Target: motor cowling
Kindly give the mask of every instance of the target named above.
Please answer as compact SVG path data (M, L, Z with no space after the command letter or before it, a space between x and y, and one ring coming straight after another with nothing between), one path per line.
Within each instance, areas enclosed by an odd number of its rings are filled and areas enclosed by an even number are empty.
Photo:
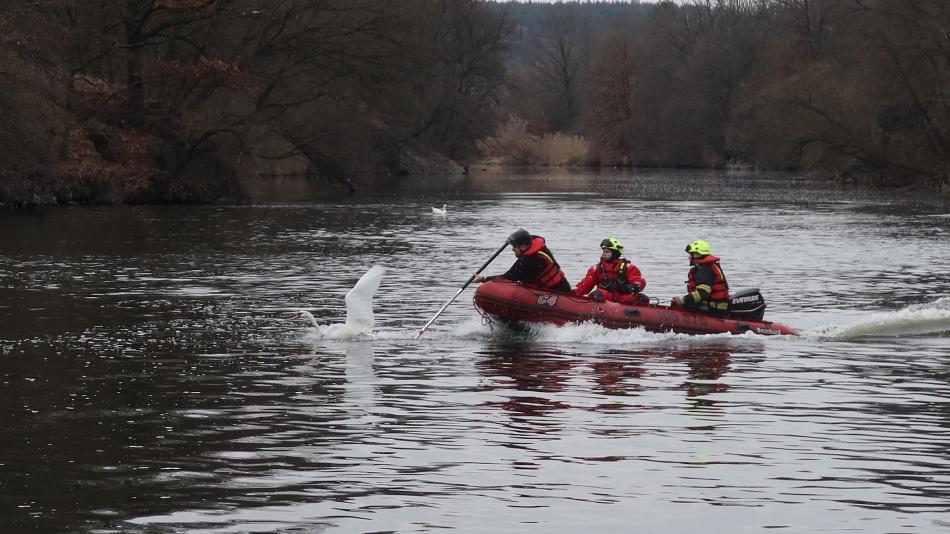
M733 318L759 321L763 320L764 315L767 305L765 300L758 288L740 290L732 293L729 298L729 308L728 315Z

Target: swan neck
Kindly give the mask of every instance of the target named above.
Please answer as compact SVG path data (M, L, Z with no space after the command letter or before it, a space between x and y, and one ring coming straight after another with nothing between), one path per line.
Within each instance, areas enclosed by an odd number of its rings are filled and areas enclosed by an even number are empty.
M317 321L314 316L310 313L305 311L304 315L312 324L314 327L319 329L319 325Z

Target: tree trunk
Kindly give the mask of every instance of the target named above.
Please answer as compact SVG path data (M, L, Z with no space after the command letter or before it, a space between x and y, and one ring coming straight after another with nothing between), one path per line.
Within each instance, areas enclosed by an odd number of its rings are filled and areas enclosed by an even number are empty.
M143 124L145 119L144 88L142 76L143 60L143 46L141 42L140 24L141 18L139 0L127 0L126 40L127 86L127 101L129 116L129 121L132 125L139 126Z

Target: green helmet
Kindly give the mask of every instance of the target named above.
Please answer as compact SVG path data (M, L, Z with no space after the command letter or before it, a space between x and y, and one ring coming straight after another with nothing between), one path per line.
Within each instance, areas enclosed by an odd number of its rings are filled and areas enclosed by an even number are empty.
M603 240L600 244L600 248L613 251L619 255L623 253L623 246L621 242L615 238L611 237Z
M695 253L703 256L707 256L711 254L711 250L709 244L705 241L701 240L697 240L688 244L686 248L686 253Z

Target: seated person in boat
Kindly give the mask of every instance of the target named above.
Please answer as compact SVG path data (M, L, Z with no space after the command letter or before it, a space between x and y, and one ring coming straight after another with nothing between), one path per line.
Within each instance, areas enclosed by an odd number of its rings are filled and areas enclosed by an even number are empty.
M508 271L503 274L492 276L476 275L472 281L478 283L485 282L500 277L513 281L555 291L570 292L571 287L559 265L554 258L553 253L547 248L543 237L532 235L524 229L519 229L510 235L507 241L510 245L517 259Z
M642 276L640 270L626 258L621 257L623 250L623 244L617 239L612 237L603 240L600 244L602 251L599 263L590 267L584 279L578 283L574 289L574 293L581 296L585 296L593 290L592 297L624 304L644 303L649 302L649 298L640 292L646 287L646 281Z
M709 312L719 315L724 315L728 313L728 307L729 289L727 281L719 263L720 259L712 254L709 244L702 240L697 240L687 244L686 251L689 256L691 266L687 280L688 293L682 297L673 297L672 306L681 306Z

